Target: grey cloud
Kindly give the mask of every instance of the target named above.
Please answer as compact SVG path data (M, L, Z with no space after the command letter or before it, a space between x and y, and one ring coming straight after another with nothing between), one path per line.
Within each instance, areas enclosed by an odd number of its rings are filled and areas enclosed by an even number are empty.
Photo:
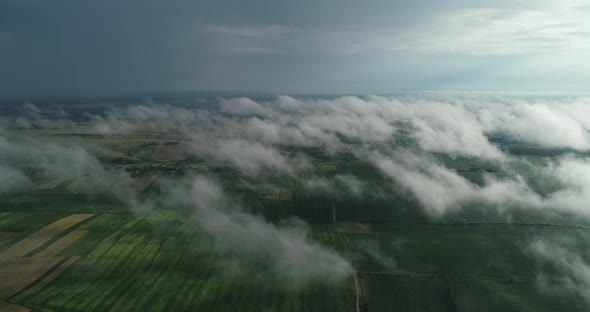
M0 193L12 191L17 190L24 189L31 186L31 182L29 178L21 171L16 168L0 164Z
M0 127L5 128L28 129L36 128L37 129L67 129L76 126L76 123L68 118L69 117L67 112L60 108L53 107L41 109L31 103L26 103L16 109L21 115L14 117L0 117Z

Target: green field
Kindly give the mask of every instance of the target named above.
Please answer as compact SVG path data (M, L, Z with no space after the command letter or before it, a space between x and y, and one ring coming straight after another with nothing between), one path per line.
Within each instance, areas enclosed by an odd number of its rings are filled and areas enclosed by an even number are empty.
M74 228L88 233L61 252L60 257L81 257L64 272L43 287L23 297L15 296L5 299L41 311L180 311L184 310L247 311L268 311L272 310L289 311L323 311L327 310L354 311L354 285L352 280L341 285L325 284L320 281L315 282L304 289L295 291L285 288L270 281L265 283L245 277L235 278L224 273L223 258L213 250L211 236L199 229L200 225L187 212L175 210L158 210L142 216L133 215L126 212L103 213ZM62 216L54 211L47 213L40 209L29 213L10 213L0 219L9 221L0 225L0 232L18 233L2 245L2 249ZM332 224L315 224L308 235L327 246L342 251L342 242ZM65 232L51 242L65 235Z
M26 130L58 142L72 140L95 148L98 159L108 167L127 173L136 184L137 200L158 203L148 209L137 209L83 176L58 177L46 175L33 164L23 163L33 183L24 190L0 195L0 260L26 263L27 267L36 265L34 257L58 242L59 252L46 260L57 264L34 272L22 272L34 280L1 299L0 312L5 302L40 311L406 311L587 311L585 300L554 279L542 285L539 272L551 277L560 276L560 268L538 262L529 246L536 240L564 239L578 250L590 250L590 221L565 212L508 207L504 211L477 201L436 216L427 214L413 196L383 175L371 164L347 153L328 154L320 149L283 147L283 153L303 153L313 160L307 168L296 173L280 174L265 172L252 178L229 165L195 157L178 157L173 149L155 155L158 148L176 146L182 141L179 133L162 133L145 129L123 135L88 135L89 130L81 126L62 131ZM251 272L247 275L230 272L227 255L215 248L217 238L208 231L201 215L163 196L166 183L181 184L198 175L213 177L240 207L236 209L274 226L280 226L294 217L306 223L304 237L352 263L354 273L338 283L313 279L299 289L290 282ZM555 187L536 176L525 161L506 168L487 162L438 155L439 161L474 183L482 183L485 176L506 177L517 171L541 193ZM3 257L2 253L51 224L73 214L95 214L90 218L56 234L18 259ZM345 189L339 177L353 175L365 183L366 194L359 196ZM328 181L335 186L330 193L305 185L309 180ZM526 156L528 162L545 162L544 153L536 148L534 154ZM9 137L17 141L22 133L14 131ZM563 288L560 292L547 292L552 287ZM580 254L584 261L590 257L588 252ZM518 147L520 154L529 149ZM312 269L316 263L305 263ZM249 236L238 238L247 242Z

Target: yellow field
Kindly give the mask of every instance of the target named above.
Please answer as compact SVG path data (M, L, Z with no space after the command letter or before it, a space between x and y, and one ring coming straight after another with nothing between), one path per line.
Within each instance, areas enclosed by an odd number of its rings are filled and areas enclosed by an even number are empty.
M371 229L370 224L365 223L351 222L340 222L339 221L338 226L343 233L348 234L372 234L372 230Z
M12 257L0 256L0 298L7 298L14 295L27 286L41 277L46 272L60 262L64 258L60 257L37 258L19 257Z
M336 170L336 166L334 163L330 162L316 162L315 165L318 170L323 171L334 171Z
M67 179L63 178L59 178L40 185L38 186L37 187L38 190L49 190L54 189L61 184Z
M56 269L44 278L44 279L37 283L32 287L10 299L17 302L38 290L50 282L66 270L70 266L80 259L80 257L75 256L69 258L64 262ZM1 308L0 312L2 312Z
M73 226L95 215L93 214L74 214L61 219L41 229L2 252L0 256L7 257L17 257L24 256L29 253L38 248L50 240L55 236Z
M291 189L281 188L280 192L279 197L280 200L289 201L292 199L292 191Z
M31 311L31 310L25 307L0 300L0 312L26 312Z
M57 256L59 253L72 244L78 239L88 233L88 231L75 230L69 233L51 245L34 256L35 257L50 257Z

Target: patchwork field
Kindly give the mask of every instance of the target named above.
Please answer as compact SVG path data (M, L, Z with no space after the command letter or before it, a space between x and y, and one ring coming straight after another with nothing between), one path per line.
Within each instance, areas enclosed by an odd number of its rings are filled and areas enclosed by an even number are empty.
M574 292L550 293L543 295L538 282L538 268L530 263L533 256L527 244L531 238L550 237L565 235L576 242L580 248L588 248L589 233L582 228L553 227L532 225L488 224L468 225L398 224L372 224L373 235L351 232L346 234L350 239L357 268L362 272L369 307L371 311L389 311L393 308L402 311L585 311L584 305L578 302ZM551 268L545 268L545 274L552 275ZM544 286L550 288L552 284Z
M55 236L73 226L93 216L93 214L75 214L59 220L51 224L32 234L28 237L3 251L0 256L7 257L20 257L25 256L49 241Z
M183 160L187 158L187 154L185 150L187 147L180 142L172 141L166 141L168 142L161 143L156 149L153 156L155 161L176 161Z
M364 223L343 222L339 222L338 225L342 232L346 234L372 234L372 232L370 224Z
M515 207L504 211L482 204L469 204L435 216L427 214L409 192L385 177L365 162L345 154L329 155L317 149L308 152L314 159L301 173L278 175L264 172L254 178L224 164L185 155L183 139L177 134L162 134L146 129L123 135L86 135L83 129L44 133L58 140L75 137L88 146L101 147L96 153L121 174L105 183L84 176L57 178L36 173L34 166L29 166L34 187L28 192L3 194L0 201L0 311L359 311L586 311L584 302L574 290L552 291L561 285L554 280L541 284L539 272L552 276L558 268L538 265L529 247L532 240L563 237L578 250L590 250L589 220L549 210L538 212ZM266 258L242 273L242 264L252 266L242 253L238 262L219 248L219 238L212 234L211 228L224 228L234 217L240 226L254 218L262 228L285 227L287 235L302 235L305 240L332 252L353 265L353 273L340 283L314 279L301 289L276 278L266 278ZM203 222L208 217L191 204L201 199L188 194L160 197L165 182L180 188L174 183L200 174L212 176L244 214L234 213L225 207L216 207L207 213L225 212L219 224ZM504 169L487 162L441 157L441 161L470 181L481 183L487 174L506 176ZM347 175L362 179L365 196L360 196L344 185ZM245 246L259 228L248 228L236 239ZM129 203L120 201L113 190L132 193ZM317 263L307 263L304 269L292 273L296 277L314 269ZM215 188L201 195L215 201ZM261 235L257 241L273 243L271 237ZM257 244L248 251L253 255L260 251ZM130 202L146 209L130 210ZM288 253L280 243L276 254ZM300 254L293 253L290 257L300 262ZM301 225L292 229L284 226L292 223ZM303 151L284 149L296 155Z
M31 311L31 310L25 307L21 306L11 303L1 300L0 301L0 311L5 312L27 312Z
M72 244L77 240L82 237L88 233L88 231L75 230L69 233L58 240L40 252L33 256L36 257L50 257L55 256Z
M109 214L77 214L66 216L45 225L4 250L5 256L0 257L0 279L16 281L4 284L0 294L13 307L47 311L131 311L182 310L278 311L323 311L327 309L339 311L354 311L354 284L352 280L341 285L327 284L318 281L306 288L295 291L269 283L263 284L243 278L229 278L220 270L222 262L213 250L211 237L200 230L198 225L182 211L155 211L145 216L138 216L127 213ZM312 238L343 253L342 242L333 226L329 224L312 226L310 234Z
M422 277L416 276L395 276L384 274L377 275L363 275L363 281L367 294L368 306L371 311L411 311L448 312L463 311L456 308L451 294L444 279L438 277L426 276Z
M49 270L60 262L64 258L60 257L30 258L31 257L14 257L0 256L0 279L2 282L0 288L0 298L7 299L16 294L24 288L38 279Z
M42 184L38 186L37 187L38 190L50 190L54 189L63 183L67 179L63 178L59 178Z
M94 216L94 214L73 214L60 219L34 232L0 252L0 298L4 300L17 301L20 296L46 284L56 277L70 265L75 262L78 258L65 258L57 255L74 241L87 233L82 231L72 231L59 238L64 233L88 219ZM18 305L14 305L9 302L4 302L1 311L18 311L26 309ZM7 232L2 232L10 235L3 235L6 239L2 245L8 245L12 243L12 238L17 237L19 233Z

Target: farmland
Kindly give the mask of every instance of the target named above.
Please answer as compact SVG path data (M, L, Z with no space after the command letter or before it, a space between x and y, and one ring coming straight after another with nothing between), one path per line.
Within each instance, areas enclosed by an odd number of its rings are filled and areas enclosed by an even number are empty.
M21 274L28 272L29 280L21 279L17 290L4 292L2 298L8 302L39 311L98 311L106 309L119 311L192 310L220 310L243 311L273 310L290 311L355 311L355 291L353 279L338 285L315 282L301 290L287 290L272 284L227 277L223 272L222 260L213 247L213 239L187 210L159 209L143 215L136 215L104 198L40 194L41 205L32 202L20 212L9 207L0 219L0 232L4 234L3 253L24 257L25 261L17 265L12 258L4 258L3 268ZM402 311L480 311L485 308L541 311L559 307L568 297L543 304L538 303L534 267L528 266L526 256L519 252L527 237L568 233L582 242L587 241L585 230L571 226L514 225L486 223L474 217L480 224L457 224L450 222L428 222L421 216L406 215L397 221L391 215L388 222L372 222L373 217L365 211L362 216L338 214L337 221L342 231L350 240L355 266L361 277L364 307L371 311L389 311L393 306ZM345 255L344 243L332 224L329 197L307 195L298 183L282 182L291 186L292 198L284 201L280 187L271 193L279 195L260 197L259 192L243 193L253 210L277 221L293 214L311 223L310 238ZM68 196L78 197L78 206L57 208ZM13 194L9 202L26 200ZM63 231L48 231L62 224ZM79 224L72 224L83 218L90 218ZM494 261L487 259L490 252L494 255Z
M0 312L275 312L590 312L590 29L590 2L582 0L444 1L274 1L246 0L144 1L0 0Z
M576 250L590 250L590 221L569 211L525 207L520 202L501 209L479 198L455 205L442 213L428 212L411 189L381 171L374 164L350 152L331 152L311 147L279 146L280 154L294 157L284 164L290 170L277 172L263 168L253 176L251 163L229 157L218 159L209 152L200 153L185 134L142 124L124 133L99 133L81 117L77 124L65 129L11 129L5 132L8 141L34 145L27 137L40 137L91 163L90 169L78 166L74 157L63 166L64 175L27 159L14 161L30 180L21 188L0 193L0 311L429 311L586 311L585 300L568 286L573 277L562 278L559 264L540 262L531 246L538 241L555 241ZM430 156L429 162L442 164L476 191L484 189L487 180L517 177L544 197L560 186L558 182L547 181L534 170L534 165L552 163L555 151L506 143L506 150L514 150L519 157L508 165L466 157ZM403 147L414 148L412 140L402 140ZM589 255L581 252L579 261L586 261ZM69 144L84 147L71 150Z
M41 280L42 287L33 287L23 293L3 292L3 298L30 308L46 311L80 310L97 311L105 309L122 311L147 310L189 310L204 309L241 311L262 310L274 310L297 311L304 309L322 311L329 307L336 307L341 311L353 311L353 295L352 282L341 286L323 285L320 280L304 290L294 293L278 288L271 283L250 285L247 281L229 279L219 271L219 259L211 249L211 238L198 230L198 226L180 211L159 211L142 217L125 214L100 214L63 236L45 249L26 259L16 271L13 262L3 263L3 268L11 269L14 274L24 274L32 264L44 270L56 265L62 258L75 259L68 263L46 282ZM317 225L312 228L311 235L319 241L342 249L333 227L329 225ZM64 240L71 241L73 236L78 238L63 248ZM182 227L190 227L191 235L183 232ZM51 258L56 252L60 256ZM30 279L22 282L31 283Z

